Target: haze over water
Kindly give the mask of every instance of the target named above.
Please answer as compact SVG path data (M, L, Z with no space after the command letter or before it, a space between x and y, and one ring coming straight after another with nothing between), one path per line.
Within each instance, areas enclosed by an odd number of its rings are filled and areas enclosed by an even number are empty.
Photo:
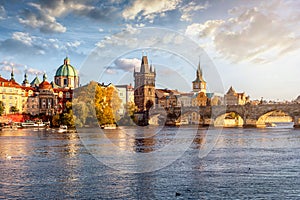
M240 199L251 198L299 198L300 192L299 186L300 140L300 129L284 128L249 129L228 128L223 130L214 149L204 158L198 158L199 150L203 142L203 134L207 129L200 129L195 139L183 156L165 168L146 173L125 173L106 166L93 157L83 144L76 133L61 133L29 130L7 131L0 132L0 165L1 169L0 176L0 198L7 199L43 199L47 198L56 199L65 199L74 198L89 199L93 198L102 199L190 199L213 198ZM147 152L156 150L167 144L173 139L176 128L167 127L160 130L159 134L145 140L135 140L130 136L126 134L119 138L120 130L109 130L105 133L112 142L120 147L125 145L125 150L136 152ZM182 130L186 133L195 130L197 127L189 127ZM148 163L140 163L141 168ZM105 144L101 145L105 152Z

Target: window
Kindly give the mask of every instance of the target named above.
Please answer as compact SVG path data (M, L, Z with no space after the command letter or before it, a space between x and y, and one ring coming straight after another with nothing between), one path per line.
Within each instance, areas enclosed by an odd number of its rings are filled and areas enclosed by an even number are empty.
M68 85L67 84L67 79L64 79L64 86Z
M70 98L70 93L68 91L66 94L66 98Z
M2 95L2 99L5 99L5 95Z

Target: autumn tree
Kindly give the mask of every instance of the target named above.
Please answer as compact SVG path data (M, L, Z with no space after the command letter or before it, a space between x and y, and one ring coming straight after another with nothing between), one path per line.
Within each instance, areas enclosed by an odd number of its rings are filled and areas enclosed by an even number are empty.
M0 115L2 115L5 109L4 105L2 101L0 101Z
M111 85L107 86L107 87L100 85L99 84L96 88L95 93L95 98L94 103L96 114L96 116L100 125L108 124L112 124L119 120L118 110L119 110L121 103L121 101L119 97L116 89Z

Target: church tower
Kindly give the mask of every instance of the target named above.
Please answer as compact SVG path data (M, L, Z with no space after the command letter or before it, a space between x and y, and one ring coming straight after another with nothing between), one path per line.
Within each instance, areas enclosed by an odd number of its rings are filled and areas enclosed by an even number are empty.
M147 56L142 55L142 59L141 66L139 73L134 68L134 100L135 104L138 108L138 112L139 110L141 112L149 110L155 103L155 81L156 73L154 67L151 65L149 65Z
M200 67L200 62L199 60L198 68L196 72L196 79L192 82L193 86L193 92L201 92L206 93L206 82L203 78L202 75L202 71Z

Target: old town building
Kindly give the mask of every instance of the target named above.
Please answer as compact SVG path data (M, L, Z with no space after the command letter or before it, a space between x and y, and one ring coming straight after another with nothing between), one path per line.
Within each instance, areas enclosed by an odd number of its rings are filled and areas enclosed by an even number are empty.
M249 96L245 96L247 95L243 92L244 93L238 93L232 88L234 87L230 87L228 91L227 92L224 97L226 105L244 105L249 102Z
M0 77L0 99L4 106L4 114L17 113L21 113L33 115L46 115L51 116L55 114L63 112L66 102L72 100L73 89L79 86L79 77L77 71L72 65L71 67L69 58L64 58L64 64L58 68L54 77L58 84L54 82L49 83L46 74L43 75L43 81L41 82L37 75L29 84L28 78L26 72L23 79L22 85L18 84L15 80L13 70L11 73L11 78L8 80L4 78Z

